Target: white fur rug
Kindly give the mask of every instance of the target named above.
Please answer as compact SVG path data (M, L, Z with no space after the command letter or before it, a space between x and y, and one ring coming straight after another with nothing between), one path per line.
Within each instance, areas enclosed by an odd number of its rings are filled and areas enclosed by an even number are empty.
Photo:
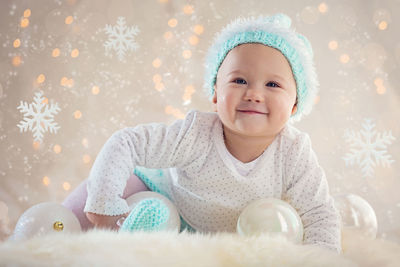
M359 236L347 236L343 241L343 254L339 254L313 246L295 245L281 238L265 236L253 237L244 237L234 234L222 233L213 235L195 234L184 232L180 234L169 232L147 233L120 233L102 230L92 230L76 234L63 234L57 233L24 241L6 241L0 244L0 266L139 266L143 267L152 266L253 266L338 266L342 267L353 266L400 266L400 245L388 241L363 239Z

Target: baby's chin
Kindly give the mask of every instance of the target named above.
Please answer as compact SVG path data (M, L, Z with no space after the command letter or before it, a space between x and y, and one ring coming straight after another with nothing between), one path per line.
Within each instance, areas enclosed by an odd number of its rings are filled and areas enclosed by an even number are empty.
M229 127L229 130L239 135L249 137L258 137L262 138L263 137L268 138L272 136L270 135L274 135L273 133L274 131L268 127L260 127L260 125L246 125L241 124L237 125L232 126L234 127Z

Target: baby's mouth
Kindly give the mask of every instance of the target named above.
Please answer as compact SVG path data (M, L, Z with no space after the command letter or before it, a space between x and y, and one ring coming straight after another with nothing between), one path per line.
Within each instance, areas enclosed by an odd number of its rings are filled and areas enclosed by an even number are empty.
M239 112L245 114L256 114L267 115L268 113L257 110L247 109L243 110L236 110Z

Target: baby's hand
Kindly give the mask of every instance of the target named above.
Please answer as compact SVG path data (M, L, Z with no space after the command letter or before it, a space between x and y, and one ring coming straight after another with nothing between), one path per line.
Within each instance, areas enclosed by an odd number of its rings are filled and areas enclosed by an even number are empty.
M130 213L126 213L121 215L114 216L102 215L89 212L88 213L87 211L86 216L91 223L95 225L95 227L100 228L104 228L108 229L117 230L119 229L119 225L118 227L117 222L121 217L127 217Z

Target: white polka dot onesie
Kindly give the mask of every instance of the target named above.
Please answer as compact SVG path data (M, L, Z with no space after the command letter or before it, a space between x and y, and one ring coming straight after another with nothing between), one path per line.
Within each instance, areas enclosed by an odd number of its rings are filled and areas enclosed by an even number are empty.
M135 127L125 128L114 133L107 141L96 158L89 175L88 184L88 197L84 211L107 215L119 215L130 211L126 202L121 198L128 178L132 175L135 167L142 166L147 168L168 169L165 181L168 185L170 195L183 219L198 232L236 231L236 225L239 214L249 203L257 199L273 197L285 200L295 208L301 217L304 228L304 244L313 244L341 252L340 216L334 205L334 199L330 196L327 180L312 148L309 136L288 124L283 129L263 153L254 161L249 164L243 164L231 156L224 143L222 123L216 113L191 110L183 120L178 120L169 126L161 123L142 124Z

